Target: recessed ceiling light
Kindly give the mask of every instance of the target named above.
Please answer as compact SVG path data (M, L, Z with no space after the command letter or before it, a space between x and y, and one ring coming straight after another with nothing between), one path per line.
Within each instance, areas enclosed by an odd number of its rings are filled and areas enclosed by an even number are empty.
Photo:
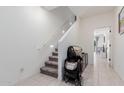
M65 30L63 30L62 33L65 33Z
M54 46L55 45L50 45L50 48L53 48Z

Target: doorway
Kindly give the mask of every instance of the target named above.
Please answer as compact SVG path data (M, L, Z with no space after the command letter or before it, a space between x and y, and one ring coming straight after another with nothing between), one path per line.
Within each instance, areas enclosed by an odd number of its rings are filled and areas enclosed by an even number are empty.
M112 66L111 59L111 34L110 36L111 31L110 27L104 27L96 29L95 28L94 35L94 65L98 60L96 59L100 59L107 60L103 62L105 62L110 66Z

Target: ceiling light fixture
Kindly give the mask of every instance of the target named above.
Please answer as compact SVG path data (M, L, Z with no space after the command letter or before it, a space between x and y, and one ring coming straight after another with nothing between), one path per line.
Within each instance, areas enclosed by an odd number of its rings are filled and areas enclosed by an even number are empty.
M55 45L50 45L50 48L53 48L54 46Z
M63 30L62 32L64 35L65 31L65 30Z

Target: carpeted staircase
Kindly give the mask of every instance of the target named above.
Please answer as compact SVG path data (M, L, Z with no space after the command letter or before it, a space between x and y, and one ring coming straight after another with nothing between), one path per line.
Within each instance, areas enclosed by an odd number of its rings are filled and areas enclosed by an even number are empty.
M45 62L45 66L40 68L40 72L47 75L57 78L58 76L58 50L56 47L54 52L52 52L52 56L49 56L49 60Z

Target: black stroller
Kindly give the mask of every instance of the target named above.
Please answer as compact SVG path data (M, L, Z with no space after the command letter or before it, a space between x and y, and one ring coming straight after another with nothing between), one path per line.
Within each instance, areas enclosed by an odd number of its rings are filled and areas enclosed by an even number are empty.
M64 77L63 78L66 83L69 81L73 83L75 83L75 85L80 85L81 87L81 83L82 77L81 78L82 68L82 59L80 55L79 56L79 51L76 51L75 47L74 46L70 46L69 48L68 46L67 57L64 64ZM82 52L82 49L80 48L81 49L80 52Z

